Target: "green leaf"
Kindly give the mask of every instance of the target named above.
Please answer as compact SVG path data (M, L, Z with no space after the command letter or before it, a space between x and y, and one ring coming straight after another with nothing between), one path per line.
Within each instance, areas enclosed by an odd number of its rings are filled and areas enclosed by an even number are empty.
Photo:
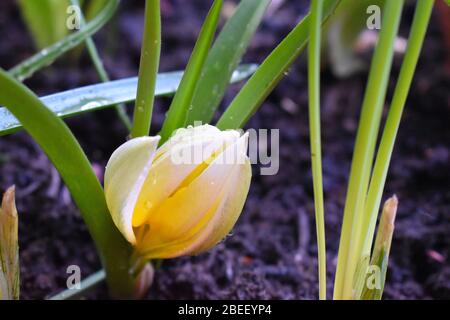
M161 24L160 5L159 0L148 0L145 4L145 14L144 29L139 67L137 95L135 103L133 118L133 123L131 131L131 138L149 135L153 110L154 99L155 97L154 92L159 66L161 46Z
M196 89L195 94L187 114L187 118L184 126L193 125L195 121L201 121L208 124L212 119L224 95L232 74L246 50L255 32L261 21L270 1L268 0L242 0L236 10L233 16L227 21L215 42L208 56Z
M85 222L96 245L107 274L108 281L114 295L129 297L133 291L134 282L128 271L128 266L131 249L129 245L114 225L107 207L102 187L95 174L89 161L75 138L64 122L53 113L27 88L6 72L0 69L0 104L6 106L9 110L22 124L27 131L46 153L61 175L81 213Z
M310 135L311 162L312 168L314 198L316 225L318 256L319 290L319 300L326 300L326 293L327 289L326 282L326 250L325 231L324 208L322 172L321 137L320 110L320 69L321 47L321 33L322 15L324 0L316 0L311 2L309 34L310 38L308 46L308 99Z
M69 31L66 25L66 20L68 16L66 12L69 5L69 0L20 0L18 3L23 17L37 47L41 49L54 43L65 37Z
M10 74L20 81L22 81L31 76L33 73L50 64L57 58L69 50L77 46L100 29L113 15L116 10L120 0L110 0L104 8L95 19L88 23L81 29L77 32L71 34L60 41L42 50L28 59L24 61L10 70Z
M186 68L185 73L167 114L167 116L160 134L162 143L177 129L184 126L188 110L190 108L197 84L199 79L214 37L218 22L223 1L221 0L215 0L203 25L190 59Z
M377 137L389 79L394 51L393 48L399 25L404 1L398 0L396 1L387 1L383 13L382 25L379 40L373 56L365 93L355 144L344 211L344 215L339 248L338 261L335 279L334 295L335 299L351 299L353 295L353 278L358 264L361 260L365 236L362 232L364 225L364 209L373 162Z
M391 104L378 148L364 209L365 214L364 218L362 234L365 234L363 254L368 254L372 246L372 242L377 218L382 196L398 130L405 105L423 44L433 7L433 1L425 0L418 0L417 3L406 50L394 92Z
M118 103L124 103L134 101L136 96L137 81L137 77L135 77L86 86L42 97L41 100L50 110L58 116L64 118L109 107L112 107ZM169 96L175 93L181 80L183 73L182 71L172 72L158 74L155 91L155 96L159 97L164 96ZM21 128L20 122L5 108L0 107L0 136L14 132ZM253 64L239 66L232 75L231 83L238 82L248 77L255 71L257 66Z
M231 103L216 125L221 129L234 129L243 127L248 120L256 111L270 93L284 76L288 69L302 52L309 38L309 23L310 17L308 14L269 55ZM331 15L339 0L327 0L324 2L323 21Z
M355 300L360 300L361 298L362 293L366 284L367 277L369 265L370 263L370 255L366 255L362 257L357 266L353 280L353 294L352 299Z

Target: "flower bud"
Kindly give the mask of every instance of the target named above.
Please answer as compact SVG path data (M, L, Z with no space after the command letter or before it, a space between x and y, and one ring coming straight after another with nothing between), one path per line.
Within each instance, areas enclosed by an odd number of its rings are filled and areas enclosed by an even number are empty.
M241 213L248 193L251 177L251 165L247 155L248 133L241 136L238 131L232 130L222 131L210 125L178 129L174 136L158 149L159 137L142 137L129 140L115 151L108 163L105 174L105 193L108 206L115 224L127 240L134 245L138 253L148 259L167 258L200 253L213 247L229 233Z

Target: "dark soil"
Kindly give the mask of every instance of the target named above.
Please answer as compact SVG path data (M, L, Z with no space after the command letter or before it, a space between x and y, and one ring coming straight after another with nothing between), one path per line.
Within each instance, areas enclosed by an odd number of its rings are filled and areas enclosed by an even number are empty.
M280 170L276 176L260 176L256 166L250 194L244 211L231 236L211 251L202 255L165 261L162 269L158 270L149 298L154 299L316 299L318 294L316 249L307 116L307 88L305 63L301 58L247 126L254 128L280 128ZM450 77L443 66L450 56L443 45L439 23L433 18L400 129L384 196L396 194L400 202L385 293L385 299L450 298L450 193L449 188L450 126ZM74 264L81 266L82 275L86 276L99 269L100 264L86 228L64 185L48 159L25 132L0 138L0 179L1 191L14 183L17 187L17 203L20 216L22 299L42 299L65 289L67 266ZM323 142L329 289L331 295L349 169L357 124L367 74L359 74L344 80L336 78L324 67L323 80ZM143 19L143 4L124 0L116 19L95 38L101 50L107 68L113 79L137 75ZM184 68L207 8L208 1L165 0L163 4L163 49L161 71ZM68 121L100 176L111 152L125 140L127 134L112 109L74 118ZM68 54L26 82L39 96L99 81L85 53L78 63ZM14 1L0 1L0 65L7 69L34 53L32 42L21 20ZM305 12L309 2L289 1L264 22L253 42L245 61L260 62ZM157 133L169 101L161 98L157 103L152 130ZM406 36L413 9L408 7L404 15L402 33ZM396 58L388 99L392 93L401 60ZM92 294L91 298L106 298L106 291L103 287ZM225 104L231 100L239 87L234 85L225 99ZM176 9L182 2L183 10Z

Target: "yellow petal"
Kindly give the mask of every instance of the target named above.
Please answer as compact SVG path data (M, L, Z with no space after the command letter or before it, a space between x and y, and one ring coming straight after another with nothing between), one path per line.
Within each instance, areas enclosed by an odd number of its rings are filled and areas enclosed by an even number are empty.
M145 256L150 259L157 258L164 258L164 259L177 257L185 255L192 255L207 251L223 239L230 232L241 213L248 193L251 177L251 172L250 163L247 161L246 168L239 170L239 174L233 175L235 182L237 178L240 181L235 190L229 188L227 195L220 198L221 201L210 210L207 214L210 220L199 228L197 227L194 234L189 233L183 238L172 243L168 243L162 246L153 248L145 253ZM234 184L234 182L230 182L230 186Z
M235 175L232 177L229 188L227 188L228 193L224 197L220 205L213 216L213 218L191 244L190 247L186 248L184 254L198 254L207 250L214 246L228 235L234 226L242 211L248 194L251 178L251 168L250 161L247 159L245 164L240 166Z
M141 137L129 140L118 148L112 155L107 165L105 173L105 195L107 204L115 224L127 240L135 245L136 240L132 226L132 218L134 210L139 194L146 179L150 171L153 160L160 137Z

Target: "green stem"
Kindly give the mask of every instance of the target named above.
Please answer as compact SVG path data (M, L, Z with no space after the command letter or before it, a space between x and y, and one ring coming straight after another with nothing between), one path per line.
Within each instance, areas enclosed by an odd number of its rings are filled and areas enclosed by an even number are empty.
M74 300L79 298L96 288L105 280L106 274L103 269L96 272L80 282L80 289L67 289L49 298L48 300Z
M326 251L325 232L322 172L321 139L320 110L320 71L321 27L323 4L323 0L313 0L311 4L310 26L309 30L310 36L310 41L308 47L308 75L309 113L310 133L311 157L315 205L317 241L318 245L319 298L326 301Z
M99 55L98 51L94 42L91 36L88 36L85 41L86 47L99 77L102 82L106 82L111 81L104 67L102 60ZM131 122L126 112L125 104L118 104L114 106L118 115L120 120L121 120L128 130L131 130ZM81 27L85 25L85 20L83 15L80 10L80 14L79 18ZM71 0L72 5L76 6L80 8L80 3L79 4L79 0Z
M362 227L364 205L367 192L374 154L376 141L382 113L393 56L393 47L399 24L404 0L387 1L383 15L383 21L378 44L376 48L372 62L361 114L352 163L344 213L344 219L342 228L335 282L334 295L335 299L352 299L353 280L356 268L361 258L359 248L362 241L361 231Z
M370 184L364 212L365 212L364 229L362 233L365 237L363 250L363 254L369 255L372 244L377 217L388 170L401 118L413 77L424 39L433 7L434 0L418 0L408 42L408 45L395 90L391 106L381 140Z
M161 45L161 29L160 6L159 0L147 0L145 7L145 18L143 40L139 70L139 76L136 100L135 105L131 135L133 137L145 136L149 134L153 109L156 80L159 64Z

